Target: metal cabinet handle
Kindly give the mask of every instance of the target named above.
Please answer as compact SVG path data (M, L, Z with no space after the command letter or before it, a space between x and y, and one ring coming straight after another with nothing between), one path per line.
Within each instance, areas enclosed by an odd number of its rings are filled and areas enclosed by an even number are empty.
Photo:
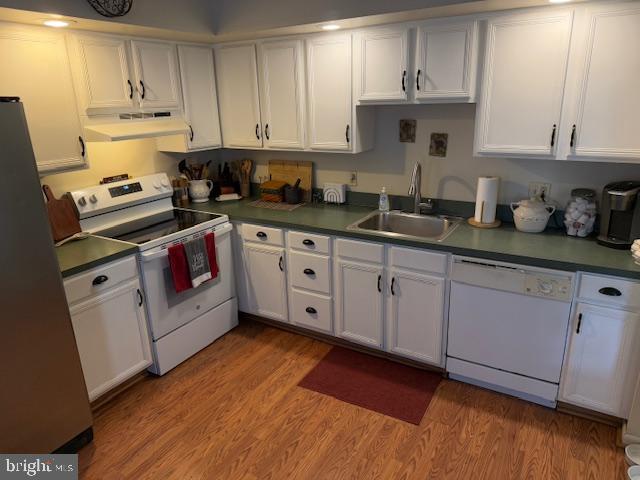
M575 143L576 131L576 127L575 123L572 127L570 141L570 147L574 147Z
M350 125L347 125L345 130L345 134L346 142L349 143L350 143Z
M305 239L302 241L303 245L308 246L314 246L315 244L312 240L308 239Z
M256 233L256 236L261 239L265 239L267 238L267 234L264 232L260 231Z
M317 310L315 308L311 307L306 307L305 311L309 314L316 314L317 312Z
M194 139L194 131L191 124L189 124L190 134L190 141L193 141Z
M270 139L269 130L269 124L266 124L265 127L265 136L268 141Z
M108 281L109 280L108 276L104 275L100 275L96 277L95 277L92 282L92 285L97 286L102 284Z
M378 275L377 284L377 288L379 293L383 292L382 291L381 286L381 275Z
M395 282L395 277L393 277L392 280L390 290L391 288L391 294L395 296L395 292L394 288Z
M78 139L79 142L81 147L81 156L84 158L86 155L86 151L85 144L84 140L82 136L79 136Z
M420 84L419 79L420 79L421 71L422 70L418 69L416 77L416 87L419 92L420 88Z
M613 287L604 287L600 289L599 288L598 292L603 295L609 296L618 297L622 295L621 291Z
M257 139L260 140L259 129L259 125L260 124L256 123L255 130L255 134Z
M315 271L309 268L305 268L303 271L304 274L311 276L311 275L315 275Z
M405 80L406 76L406 70L403 70L402 79L402 91L405 92L406 90Z
M129 98L132 99L133 97L133 86L131 80L128 79L127 81L129 88Z
M144 99L145 97L145 92L146 92L144 83L141 79L139 82L141 87L141 93L140 91L141 97L141 99Z
M284 257L280 256L279 263L279 267L280 271L284 272L283 265L283 258Z
M576 330L576 334L580 334L581 324L582 319L583 315L581 312L578 317L577 327Z
M555 141L557 126L558 125L554 124L552 130L551 138L550 142L550 146L553 147L555 145Z
M143 296L141 291L139 290L141 289L137 289L136 291L138 296L139 302L138 301L138 305L140 308L143 304Z

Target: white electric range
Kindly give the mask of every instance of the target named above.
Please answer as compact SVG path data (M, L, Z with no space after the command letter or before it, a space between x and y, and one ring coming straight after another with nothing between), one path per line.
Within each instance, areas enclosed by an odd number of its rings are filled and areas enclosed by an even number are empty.
M95 235L137 245L139 250L138 263L143 284L154 362L149 370L158 375L164 374L230 330L238 324L231 242L232 226L227 216L173 207L171 198L173 191L167 174L161 173L87 188L70 192L79 214L82 229ZM197 288L176 294L168 261L168 247L210 233L215 233L216 254L219 271L217 278L204 283Z

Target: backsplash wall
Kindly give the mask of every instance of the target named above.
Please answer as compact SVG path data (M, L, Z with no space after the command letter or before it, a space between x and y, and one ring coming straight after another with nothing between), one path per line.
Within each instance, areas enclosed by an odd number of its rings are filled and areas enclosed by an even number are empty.
M254 181L267 174L267 163L269 159L310 160L314 162L315 187L322 187L323 182L337 182L348 183L351 170L358 172L358 185L350 188L354 191L377 193L384 184L391 195L406 195L413 165L417 159L423 166L422 196L474 202L478 175L495 175L501 177L499 203L507 203L528 197L528 182L543 182L552 184L550 197L564 207L572 189L578 187L594 188L599 194L607 182L623 179L640 179L640 165L620 164L606 164L544 160L473 158L473 145L475 104L450 104L446 105L419 105L364 107L377 109L376 141L374 149L357 155L343 154L226 150L220 153L224 161L251 157L257 164ZM448 133L448 149L446 158L427 155L431 132ZM416 143L400 143L398 139L398 123L402 118L417 119Z

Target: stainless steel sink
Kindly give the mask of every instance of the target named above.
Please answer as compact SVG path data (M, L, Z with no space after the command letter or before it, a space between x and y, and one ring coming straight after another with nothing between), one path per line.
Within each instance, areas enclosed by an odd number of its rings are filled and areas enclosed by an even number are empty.
M428 239L438 241L444 240L460 223L460 219L452 217L413 214L396 211L385 212L375 211L374 212L348 226L348 230L372 232L387 236L399 238L409 238Z

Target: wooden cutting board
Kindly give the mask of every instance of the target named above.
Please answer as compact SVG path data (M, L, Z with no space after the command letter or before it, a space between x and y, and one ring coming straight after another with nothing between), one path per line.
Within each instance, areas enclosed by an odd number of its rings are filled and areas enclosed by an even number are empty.
M51 189L48 185L43 185L43 191L47 200L46 206L53 236L55 242L65 239L81 231L81 229L72 199L67 194L63 195L60 199L56 199Z
M302 198L304 202L311 203L313 183L312 170L313 163L309 161L269 160L269 173L271 180L276 180L283 181L292 186L293 186L299 177L301 180L300 187L303 191Z

